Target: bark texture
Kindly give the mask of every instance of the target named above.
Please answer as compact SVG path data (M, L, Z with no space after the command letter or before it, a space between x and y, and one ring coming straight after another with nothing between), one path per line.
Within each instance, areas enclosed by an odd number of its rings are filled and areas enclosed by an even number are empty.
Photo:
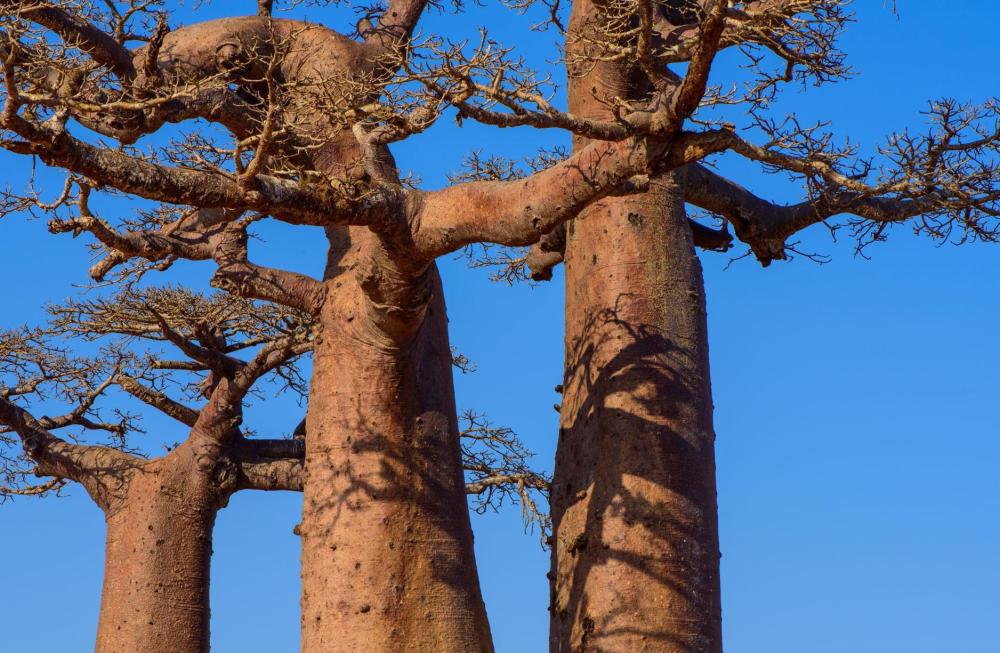
M713 433L703 280L681 194L673 175L655 179L647 193L601 200L568 224L565 255L566 289L566 363L560 433L552 492L553 533L550 649L554 653L719 653L721 649L719 558ZM593 94L635 98L646 90L633 70L606 63L569 79L570 110L585 117L606 118L605 108L593 100ZM593 4L575 3L569 31L583 30L595 14Z
M107 530L105 572L96 646L96 653L122 653L138 651L170 651L176 653L202 653L209 650L209 579L213 527L219 503L209 473L189 473L190 466L196 465L189 451L177 450L177 455L158 460L132 471L121 496L112 503L106 514Z
M330 231L334 245L326 283L330 291L320 315L321 332L316 345L308 415L303 518L302 616L303 652L356 652L470 653L492 651L489 629L479 588L462 472L444 301L435 267L413 277L390 262L376 236L363 229Z
M74 302L50 308L54 333L88 338L117 337L131 344L148 340L173 343L183 360L160 359L150 350L140 366L130 366L132 358L118 357L104 363L70 357L51 347L42 329L0 334L5 379L14 383L0 388L0 423L19 436L24 452L33 464L33 474L81 484L106 516L105 573L95 650L99 653L133 653L139 651L203 653L209 650L209 579L214 519L233 492L242 489L301 489L300 466L305 451L300 440L246 439L240 431L244 401L254 382L278 367L294 375L294 360L311 347L309 329L295 328L297 313L225 298L211 299L179 289L149 289L142 292L129 291L93 302ZM119 449L64 440L52 431L76 426L94 434L106 431L128 439L137 429L129 417L113 423L99 420L101 398L113 386L189 429L183 442L161 457L149 459ZM13 400L32 405L27 395L43 398L54 386L71 408L61 415L37 417ZM197 392L207 401L197 409L185 405L194 393L177 400L161 389L191 382L189 375L174 378L169 370L204 371ZM248 350L256 352L248 362L234 355ZM270 326L281 319L282 330Z
M106 549L104 582L95 651L99 653L133 653L139 651L182 653L207 653L210 645L210 619L209 596L213 530L216 516L234 492L243 489L278 490L300 487L295 470L299 463L290 441L248 441L239 436L221 444L215 436L195 428L190 438L166 456L113 473L102 473L99 478L104 490L98 502L106 514Z

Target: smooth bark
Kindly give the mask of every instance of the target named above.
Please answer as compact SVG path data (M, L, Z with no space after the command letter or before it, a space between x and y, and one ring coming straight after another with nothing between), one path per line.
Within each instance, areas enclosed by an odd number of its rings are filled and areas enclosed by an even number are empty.
M720 653L721 631L716 487L704 287L680 189L672 175L654 179L647 193L603 200L587 209L567 226L565 257L566 291L566 365L552 500L554 528L550 646L551 653L640 653ZM571 71L569 90L570 111L591 118L606 118L605 107L594 101L592 92L634 98L647 90L636 70L602 63L587 71ZM584 29L597 13L590 2L575 2L569 31Z
M327 274L329 293L320 315L321 332L316 345L308 416L302 537L302 650L306 653L356 652L470 653L492 651L489 629L479 588L461 464L444 301L435 267L412 278L391 263L374 235L362 229L331 230L334 248Z
M104 583L95 652L100 653L123 653L137 651L170 651L174 653L203 653L209 650L209 579L213 527L220 500L208 471L199 471L189 452L179 450L172 455L131 471L121 494L106 511L107 534Z

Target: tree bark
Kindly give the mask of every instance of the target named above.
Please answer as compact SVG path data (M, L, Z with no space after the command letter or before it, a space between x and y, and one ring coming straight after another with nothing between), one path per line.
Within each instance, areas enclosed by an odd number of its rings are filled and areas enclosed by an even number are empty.
M492 651L489 629L479 588L461 463L444 300L435 266L413 280L388 263L375 236L362 229L337 230L326 282L330 291L320 314L308 413L302 534L302 650L306 653L358 652L463 653Z
M100 653L131 653L137 651L170 651L174 653L203 653L209 651L209 581L213 526L219 505L209 476L191 472L194 462L186 452L175 451L173 455L152 462L130 473L119 495L106 510L107 533L104 582L95 652Z
M703 281L680 191L673 176L654 180L649 192L600 201L568 224L565 258L566 292L566 353L564 391L552 495L554 542L552 549L550 649L552 653L718 653L722 651L714 445ZM570 110L582 116L607 118L606 108L593 100L593 93L637 97L647 90L634 69L604 62L569 79ZM589 2L575 3L569 31L584 29L596 12Z

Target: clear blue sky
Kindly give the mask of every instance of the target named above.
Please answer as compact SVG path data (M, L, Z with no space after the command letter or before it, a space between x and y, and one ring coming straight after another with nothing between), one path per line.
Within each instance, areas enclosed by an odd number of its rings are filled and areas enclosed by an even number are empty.
M988 246L938 247L899 229L865 261L818 229L804 237L803 246L834 256L824 267L800 259L763 270L748 260L724 270L726 255L705 254L717 425L726 649L731 653L996 653L1000 648L1000 439L998 391L1000 304L996 290L998 249ZM821 89L790 89L776 110L832 120L835 130L870 147L893 129L917 125L926 100L944 96L981 100L1000 91L997 37L1000 7L986 0L901 3L898 20L886 1L857 2L858 21L841 42L860 77ZM454 344L478 364L479 372L458 378L458 406L477 409L514 428L538 454L538 466L550 468L557 425L554 388L562 376L562 279L536 287L494 285L459 259L442 260ZM103 520L81 490L61 500L20 500L0 506L0 650L72 653L90 651L96 624L103 550ZM213 646L219 653L272 653L298 650L298 540L291 532L301 504L295 493L240 493L219 516L213 567ZM474 519L481 575L498 652L538 652L546 650L547 556L534 536L523 534L518 509ZM38 320L42 303L67 297L84 280L89 259L82 240L50 236L40 222L13 218L0 222L0 275L6 287L0 327ZM474 143L488 153L524 156L558 135L478 129L468 123L460 130L450 123L395 149L401 165L421 175L429 188L441 185ZM526 33L527 19L491 8L473 7L462 17L431 17L424 29L471 30L480 24L541 62L554 36ZM322 240L314 229L273 226L251 254L259 260L319 273ZM288 433L302 410L286 398L255 408L248 420L262 434ZM724 168L766 197L792 202L800 190L784 180L735 163ZM7 182L18 188L26 179L28 161L0 154ZM162 279L205 285L210 266L190 264ZM212 4L182 15L185 21L211 17L253 2ZM150 447L177 434L172 423L151 418ZM318 20L339 21L345 14L313 8L304 13ZM107 204L107 213L127 211L125 204Z

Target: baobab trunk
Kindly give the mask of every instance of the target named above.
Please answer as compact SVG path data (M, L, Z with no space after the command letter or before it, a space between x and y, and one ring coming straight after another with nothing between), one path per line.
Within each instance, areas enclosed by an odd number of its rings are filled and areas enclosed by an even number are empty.
M302 639L304 653L356 652L385 653L470 653L493 651L478 582L461 462L444 301L435 267L411 280L380 254L376 237L362 229L340 230L341 242L327 273L329 292L321 312L308 413L302 539Z
M655 179L648 193L600 201L568 224L565 256L566 296L566 364L552 499L554 542L552 549L550 650L554 653L719 653L721 649L719 562L713 431L703 281L679 189L672 176ZM592 94L638 98L647 90L634 71L620 64L605 63L571 72L569 87L570 110L583 116L609 118L606 109ZM595 16L592 3L575 3L569 31L578 35Z
M95 652L100 653L129 653L137 651L170 651L174 653L206 653L209 649L209 582L213 527L219 504L209 476L190 472L195 462L181 450L175 454L130 471L126 479L108 479L109 484L124 481L122 489L106 510L107 533L104 583Z

